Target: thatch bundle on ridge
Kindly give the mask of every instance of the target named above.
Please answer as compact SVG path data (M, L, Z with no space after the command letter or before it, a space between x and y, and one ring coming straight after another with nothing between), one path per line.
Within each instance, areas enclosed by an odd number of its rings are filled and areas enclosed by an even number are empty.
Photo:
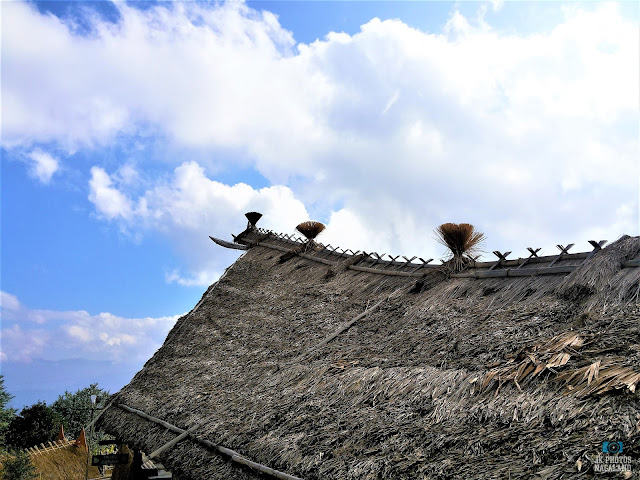
M445 223L436 228L435 232L437 241L447 247L452 252L452 258L447 262L454 272L458 272L464 269L474 262L470 255L477 252L481 243L485 240L484 234L476 230L473 225L466 223L457 224L453 223Z
M296 226L296 229L310 241L313 241L325 228L324 224L314 221L305 221Z
M262 214L261 213L252 211L253 212L249 212L245 213L245 217L246 217L248 221L248 225L247 228L255 228L256 225L262 216Z

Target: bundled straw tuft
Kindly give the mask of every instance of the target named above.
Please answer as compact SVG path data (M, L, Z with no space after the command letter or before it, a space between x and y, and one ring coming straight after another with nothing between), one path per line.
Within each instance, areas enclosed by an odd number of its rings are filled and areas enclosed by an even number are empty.
M258 212L246 212L245 215L251 227L255 227L255 226L262 216L262 214Z
M465 268L466 265L471 262L470 258L464 258L464 254L469 255L478 251L480 244L484 241L485 237L483 233L477 231L473 225L466 223L457 224L453 223L445 223L436 228L435 232L437 241L445 246L451 251L452 255L451 264L454 271L459 271Z
M307 221L303 222L296 226L296 230L297 230L309 240L315 239L325 228L325 227L322 223L314 221Z

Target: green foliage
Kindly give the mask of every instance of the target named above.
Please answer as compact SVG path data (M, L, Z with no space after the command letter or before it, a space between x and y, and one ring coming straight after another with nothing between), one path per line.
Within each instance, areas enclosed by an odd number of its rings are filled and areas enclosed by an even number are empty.
M2 480L30 480L37 477L36 470L31 461L29 454L24 451L21 451L12 453L13 457L6 460L2 473Z
M7 445L17 449L24 449L54 440L62 422L62 417L55 412L43 402L39 402L29 407L25 407L10 423L7 431L6 438Z
M67 391L56 400L51 406L54 412L62 417L65 430L65 435L69 438L77 438L81 430L90 423L92 413L91 395L96 395L98 398L93 414L97 414L99 409L104 406L104 402L109 395L109 392L98 387L97 383L73 393ZM93 448L102 436L102 432L95 432L89 440ZM89 435L88 430L85 434Z
M7 406L13 397L6 390L4 386L4 379L2 375L0 375L0 446L6 446L6 441L5 437L9 426L16 414L16 410Z

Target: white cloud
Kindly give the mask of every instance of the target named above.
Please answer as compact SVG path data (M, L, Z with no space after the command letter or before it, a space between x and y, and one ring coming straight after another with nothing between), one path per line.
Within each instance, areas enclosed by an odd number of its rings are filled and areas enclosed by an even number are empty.
M502 8L504 4L504 0L490 0L490 1L493 11L497 11L501 9Z
M38 150L34 150L27 156L29 165L30 174L44 184L48 184L55 172L59 171L59 161L48 153Z
M92 167L91 172L89 200L96 206L97 210L109 220L119 217L126 219L130 219L133 213L133 208L130 201L118 190L112 186L112 181L108 174L101 167Z
M246 227L245 213L253 210L262 212L266 218L259 225L279 231L292 232L294 226L309 218L303 203L294 197L292 190L281 185L257 189L241 183L231 186L209 179L201 166L194 162L185 162L174 170L172 177L160 179L137 198L133 198L134 192L129 192L126 182L118 182L117 175L113 178L102 169L97 167L92 168L89 197L99 214L109 219L117 219L128 229L154 232L158 231L170 238L175 248L186 261L188 273L184 275L174 268L164 277L167 282L187 286L208 286L219 277L222 270L237 257L237 252L223 252L209 240L208 235L229 238L231 233L238 233Z
M83 358L97 360L110 360L116 362L140 362L148 359L164 340L169 330L173 326L179 315L154 318L126 318L107 313L92 315L85 311L69 311L33 310L21 304L16 297L5 292L0 292L2 300L2 326L1 330L3 361L18 362L27 362L37 358L48 360L56 360L72 358ZM38 317L39 322L27 321Z
M179 156L172 179L151 178L147 193L136 192L127 169L109 174L99 165L92 170L91 200L104 218L165 232L187 259L189 272L168 279L186 284L223 266L208 259L205 233L239 231L243 211L255 202L266 205L265 220L288 232L309 210L331 218L341 233L325 233L346 245L358 236L352 225L358 225L365 245L411 254L434 250L430 231L443 221L470 221L487 233L491 249L522 250L529 244L552 247L562 239L577 243L593 231L638 233L638 49L636 21L623 17L617 4L599 4L587 11L576 5L566 8L562 22L537 34L503 33L492 28L483 17L475 21L455 11L442 32L424 33L396 20L371 19L356 35L332 33L310 45L298 44L272 14L257 12L242 4L231 2L212 7L193 3L164 4L143 11L117 3L122 20L117 25L95 22L94 35L77 37L57 17L40 15L31 5L10 2L3 10L3 146L11 147L51 141L70 149L104 145L121 135L152 132L173 144L200 152L199 164L208 168L228 161L219 153L204 161L207 152L238 152L275 186L260 191L241 184L230 186L217 183ZM26 41L23 32L37 32ZM359 219L346 225L345 218Z
M14 312L20 310L21 306L19 301L16 296L0 290L0 306L4 312L4 310Z
M183 277L176 268L165 276L165 281L170 284L175 283L180 285L189 287L196 286L208 286L215 282L220 277L220 273L218 271L202 270L189 277Z
M80 342L87 343L93 340L93 337L88 329L77 325L71 325L66 328L66 330L69 336L74 338L75 340L79 340Z

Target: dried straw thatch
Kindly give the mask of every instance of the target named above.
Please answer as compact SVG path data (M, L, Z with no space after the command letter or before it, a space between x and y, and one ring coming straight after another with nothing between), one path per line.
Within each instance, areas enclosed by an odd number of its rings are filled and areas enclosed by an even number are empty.
M505 278L447 278L436 270L426 270L421 289L414 289L415 279L342 269L326 274L330 267L298 255L279 265L279 251L259 246L251 247L203 297L197 308L178 321L163 346L114 400L99 421L98 427L148 454L177 435L114 405L123 403L186 429L210 417L195 435L234 450L251 460L305 479L529 479L592 478L595 459L605 441L624 441L624 455L640 457L638 374L640 370L640 303L615 289L637 290L639 281L616 279L639 268L621 268L618 256L607 250L623 249L630 256L636 239L624 239L590 258L579 274ZM188 439L158 457L180 479L234 479L265 478ZM609 272L607 281L579 298L566 292L588 281L587 266L595 261ZM245 242L258 241L258 233L248 233ZM291 246L283 241L277 246L284 251ZM606 308L600 303L606 292Z
M485 237L483 233L477 231L473 225L466 223L457 224L453 223L445 223L436 228L436 240L450 250L452 257L449 263L454 272L461 271L473 262L470 255L478 251L480 244L484 241Z
M314 240L325 228L324 224L314 221L305 221L296 226L296 230L297 230L309 240Z
M579 300L587 297L594 296L592 300L601 300L612 295L617 295L616 303L638 299L638 287L640 276L640 269L621 269L622 264L626 261L640 256L640 238L624 235L618 240L596 254L567 277L557 288L557 293L567 299Z
M48 480L84 480L87 463L88 461L87 452L73 444L66 447L30 457L38 475L37 479ZM89 478L97 478L101 476L97 467L91 466L89 469Z
M262 214L258 212L248 212L244 214L247 219L250 227L255 227L257 223L260 219L262 216Z

